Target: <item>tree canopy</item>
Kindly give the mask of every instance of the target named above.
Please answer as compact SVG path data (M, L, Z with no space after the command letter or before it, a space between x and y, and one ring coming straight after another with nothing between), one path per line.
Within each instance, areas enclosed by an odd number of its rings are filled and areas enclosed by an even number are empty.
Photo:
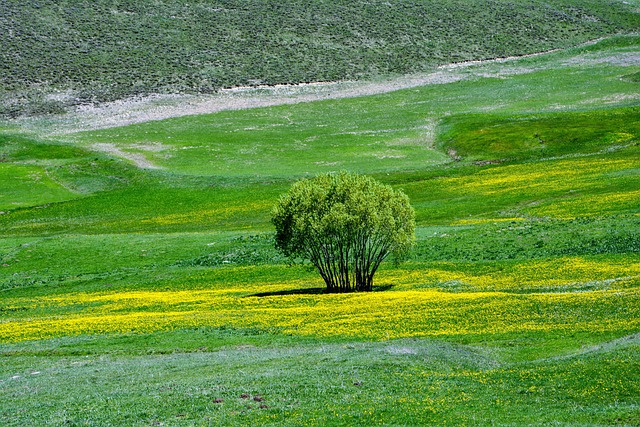
M371 291L375 274L383 260L393 253L400 260L414 244L415 213L404 193L369 177L343 172L338 174L327 174L296 182L289 191L281 196L273 209L272 221L276 229L275 244L287 257L307 259L314 265L326 283L328 292Z

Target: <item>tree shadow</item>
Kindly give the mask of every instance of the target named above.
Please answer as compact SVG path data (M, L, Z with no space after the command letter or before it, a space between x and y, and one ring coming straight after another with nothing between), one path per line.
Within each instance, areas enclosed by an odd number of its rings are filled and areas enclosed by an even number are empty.
M247 297L262 297L277 296L296 295L300 295L323 294L328 293L326 288L302 288L300 289L295 289L285 290L272 292L268 292L258 293L245 296Z
M374 286L372 292L383 292L391 289L395 286L391 284L386 284L388 285Z
M329 292L324 286L319 288L305 288L285 290L279 291L258 293L254 294L246 295L246 297L266 297L275 296L298 295L310 295L325 294L348 293L356 293L355 291L349 292L338 292L340 291ZM380 286L374 286L372 292L382 292L390 289L395 285L384 285Z

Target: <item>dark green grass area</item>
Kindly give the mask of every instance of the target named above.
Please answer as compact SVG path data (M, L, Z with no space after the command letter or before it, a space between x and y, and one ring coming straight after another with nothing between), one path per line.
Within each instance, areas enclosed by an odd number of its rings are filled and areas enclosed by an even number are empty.
M578 255L625 254L640 253L640 218L636 215L620 215L597 218L580 218L572 220L522 221L500 222L477 225L433 227L426 227L418 230L419 239L413 255L416 260L465 262L519 260L526 259L541 259L552 257Z
M124 189L106 192L66 202L11 211L0 219L7 234L50 235L62 233L90 234L152 232L161 232L165 233L210 230L264 230L267 226L272 204L277 196L287 189L285 184L266 185L256 184L232 187L194 185L179 187L149 184L128 187Z
M592 153L604 150L613 150L632 145L637 145L640 140L640 107L633 108L598 110L570 113L551 113L534 115L501 117L489 114L479 115L465 115L448 117L439 123L439 145L444 149L454 149L458 155L477 160L521 159L560 156L578 153Z
M141 426L158 424L177 426L204 425L311 425L315 426L464 424L479 425L522 425L551 423L565 425L636 425L638 420L637 397L640 392L637 364L640 353L636 336L555 359L545 359L524 363L506 363L492 350L428 340L406 340L375 343L302 343L287 346L256 347L252 345L238 345L212 352L205 349L191 354L143 355L117 355L55 356L34 359L30 356L11 356L12 364L2 368L0 419L8 426L31 424L76 425L88 424Z
M633 82L640 83L640 72L636 72L638 73L631 74L624 77L631 81Z
M5 182L9 184L0 196L0 208L14 209L26 206L42 205L75 199L91 193L119 188L135 182L140 176L138 171L121 162L81 148L24 136L12 132L0 134L0 174Z
M198 233L160 234L137 233L94 235L71 235L47 237L27 237L5 238L0 245L0 262L3 274L0 280L0 288L7 296L11 294L40 295L78 291L92 291L139 288L183 289L205 289L218 282L250 283L261 277L276 282L280 279L302 276L315 278L312 271L306 268L290 268L287 261L273 249L270 233L252 235L211 231Z
M506 2L497 0L397 1L292 1L284 3L265 1L246 2L237 0L203 1L71 1L30 1L5 2L0 19L0 66L2 102L0 114L5 116L59 112L69 105L106 101L153 93L211 93L222 87L358 79L393 73L400 74L422 71L443 63L518 55L572 46L598 37L635 31L640 25L640 18L633 5L625 2L565 1Z

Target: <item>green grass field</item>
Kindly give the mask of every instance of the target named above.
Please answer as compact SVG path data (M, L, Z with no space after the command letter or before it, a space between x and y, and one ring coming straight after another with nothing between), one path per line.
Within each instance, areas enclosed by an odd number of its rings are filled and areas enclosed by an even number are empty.
M39 126L21 128L22 122L0 122L0 425L42 425L149 426L282 425L286 426L469 425L640 426L640 85L639 36L618 36L587 46L504 62L468 64L465 79L368 96L197 115L55 136L43 117ZM298 178L341 169L364 173L407 192L417 213L417 244L406 263L384 265L377 275L372 293L324 294L322 279L306 265L292 265L273 249L270 210L278 196Z

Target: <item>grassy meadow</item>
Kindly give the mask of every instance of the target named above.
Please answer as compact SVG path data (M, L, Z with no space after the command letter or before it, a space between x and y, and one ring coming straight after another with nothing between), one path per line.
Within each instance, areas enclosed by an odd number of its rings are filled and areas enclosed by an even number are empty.
M1 426L41 425L96 426L233 426L474 425L638 426L640 417L640 36L616 36L592 44L514 60L470 64L441 71L462 73L459 80L378 94L190 116L73 133L32 132L46 127L47 117L41 127L21 128L21 121L0 122L0 422ZM306 264L292 264L273 249L270 210L278 196L299 178L342 169L367 174L406 192L417 212L417 244L407 261L383 264L371 293L324 294L322 279Z

